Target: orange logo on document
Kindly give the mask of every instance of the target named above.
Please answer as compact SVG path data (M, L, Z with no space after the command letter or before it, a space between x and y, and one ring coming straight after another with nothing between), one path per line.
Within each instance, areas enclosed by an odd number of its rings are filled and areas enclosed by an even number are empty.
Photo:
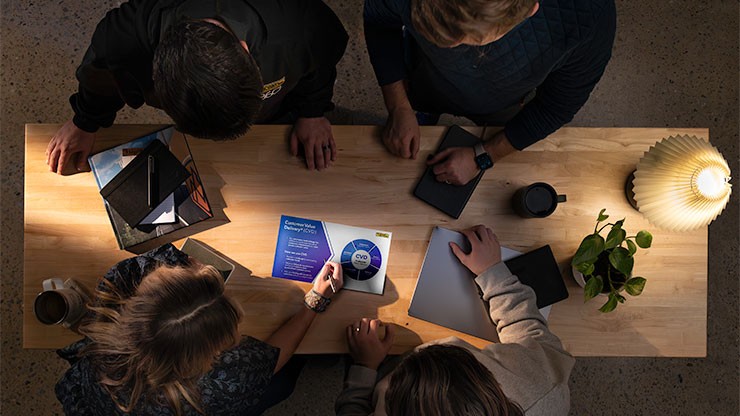
M280 92L285 81L285 77L282 77L281 79L268 83L263 86L262 93L262 100L268 99L274 96Z

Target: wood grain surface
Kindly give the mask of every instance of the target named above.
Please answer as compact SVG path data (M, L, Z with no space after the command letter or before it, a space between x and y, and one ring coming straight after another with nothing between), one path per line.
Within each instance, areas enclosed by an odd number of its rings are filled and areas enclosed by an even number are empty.
M422 145L417 160L401 160L385 152L375 126L333 126L333 131L339 150L337 161L327 171L306 171L302 161L289 155L287 140L290 126L255 126L245 137L221 143L190 138L191 149L217 216L202 226L156 240L157 244L173 241L178 248L188 233L226 255L240 265L226 288L242 305L246 315L240 327L242 333L264 339L302 305L302 296L310 285L270 277L281 214L389 231L393 232L384 296L347 291L340 292L325 314L318 316L297 352L304 353L345 353L344 327L360 317L376 317L400 326L392 353L400 353L429 340L455 335L481 347L488 342L407 316L407 311L433 226L438 225L459 230L482 222L492 227L504 245L524 252L549 243L561 267L571 297L553 306L549 326L575 356L662 356L701 357L706 355L707 285L707 228L685 233L665 232L652 226L626 202L623 191L624 181L646 150L657 141L670 135L687 134L708 138L708 129L622 128L565 128L525 150L507 157L486 173L459 220L454 220L413 197L412 191L423 170L426 156L435 149L446 127L422 127ZM24 348L58 348L78 339L77 335L59 326L45 326L36 320L31 307L44 279L51 277L75 278L90 288L115 263L134 254L119 250L92 173L59 176L48 171L44 149L60 125L30 124L26 126L25 191ZM644 228L654 233L653 247L637 253L634 272L648 279L643 295L629 299L613 313L603 315L597 310L603 301L599 298L584 304L582 290L572 279L569 262L581 239L592 230L598 210L605 207L612 218L626 218L625 228L631 235ZM509 201L516 189L536 181L548 182L568 198L548 219L522 219L513 214ZM158 129L158 125L118 125L99 131L96 152Z

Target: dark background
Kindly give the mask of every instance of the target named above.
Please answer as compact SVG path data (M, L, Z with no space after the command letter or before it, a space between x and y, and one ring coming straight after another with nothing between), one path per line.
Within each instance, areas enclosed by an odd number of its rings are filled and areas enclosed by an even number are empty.
M648 358L578 358L570 381L573 415L738 415L739 365L738 222L738 75L738 1L639 1L617 0L618 26L613 58L591 98L572 122L572 126L627 127L709 127L711 140L730 162L735 190L729 207L709 228L708 357L700 359ZM62 123L72 115L66 98L77 88L73 73L87 46L95 26L108 9L118 6L121 1L2 0L0 19L0 68L1 242L2 258L0 302L2 350L0 415L42 415L60 413L52 386L67 366L51 350L22 350L23 194L24 123ZM341 63L334 96L338 108L331 117L335 124L379 124L385 121L385 110L366 55L362 33L361 0L327 0L342 20L351 37L347 52ZM269 415L333 415L333 401L340 390L344 365L340 356L313 358L307 366L291 401L272 410ZM117 123L168 123L165 114L152 109L120 112ZM445 117L443 122L461 122Z

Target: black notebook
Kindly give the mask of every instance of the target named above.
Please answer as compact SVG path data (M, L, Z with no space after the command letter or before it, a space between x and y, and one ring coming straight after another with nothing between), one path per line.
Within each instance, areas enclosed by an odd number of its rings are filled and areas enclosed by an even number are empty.
M414 195L424 201L452 217L456 219L460 217L465 206L483 175L482 170L477 176L464 186L456 186L437 181L431 167L428 167L418 183L414 191ZM437 150L439 152L450 147L472 147L481 140L477 137L458 126L454 125L449 128Z
M154 140L145 148L106 185L101 189L100 193L107 201L110 206L133 228L137 225L169 195L189 177L190 173L160 140Z
M553 254L549 245L537 249L505 261L505 263L513 274L517 276L521 282L533 288L536 295L537 307L542 308L567 298L568 292Z

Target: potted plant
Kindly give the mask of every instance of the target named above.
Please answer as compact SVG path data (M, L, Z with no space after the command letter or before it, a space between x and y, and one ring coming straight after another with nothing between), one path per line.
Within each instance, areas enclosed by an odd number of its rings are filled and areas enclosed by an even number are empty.
M638 247L645 249L650 247L652 242L652 236L648 231L642 230L633 236L628 236L623 227L624 219L611 223L607 223L599 228L600 224L610 218L605 213L606 209L602 209L598 216L594 232L583 239L571 262L574 276L580 285L584 287L584 302L589 300L601 293L609 295L606 302L599 310L604 313L613 311L619 303L623 303L626 299L620 292L625 291L632 296L637 296L641 294L646 282L645 278L637 276L633 277L632 272L634 261L633 255L637 252ZM606 239L601 236L601 232L610 226Z

